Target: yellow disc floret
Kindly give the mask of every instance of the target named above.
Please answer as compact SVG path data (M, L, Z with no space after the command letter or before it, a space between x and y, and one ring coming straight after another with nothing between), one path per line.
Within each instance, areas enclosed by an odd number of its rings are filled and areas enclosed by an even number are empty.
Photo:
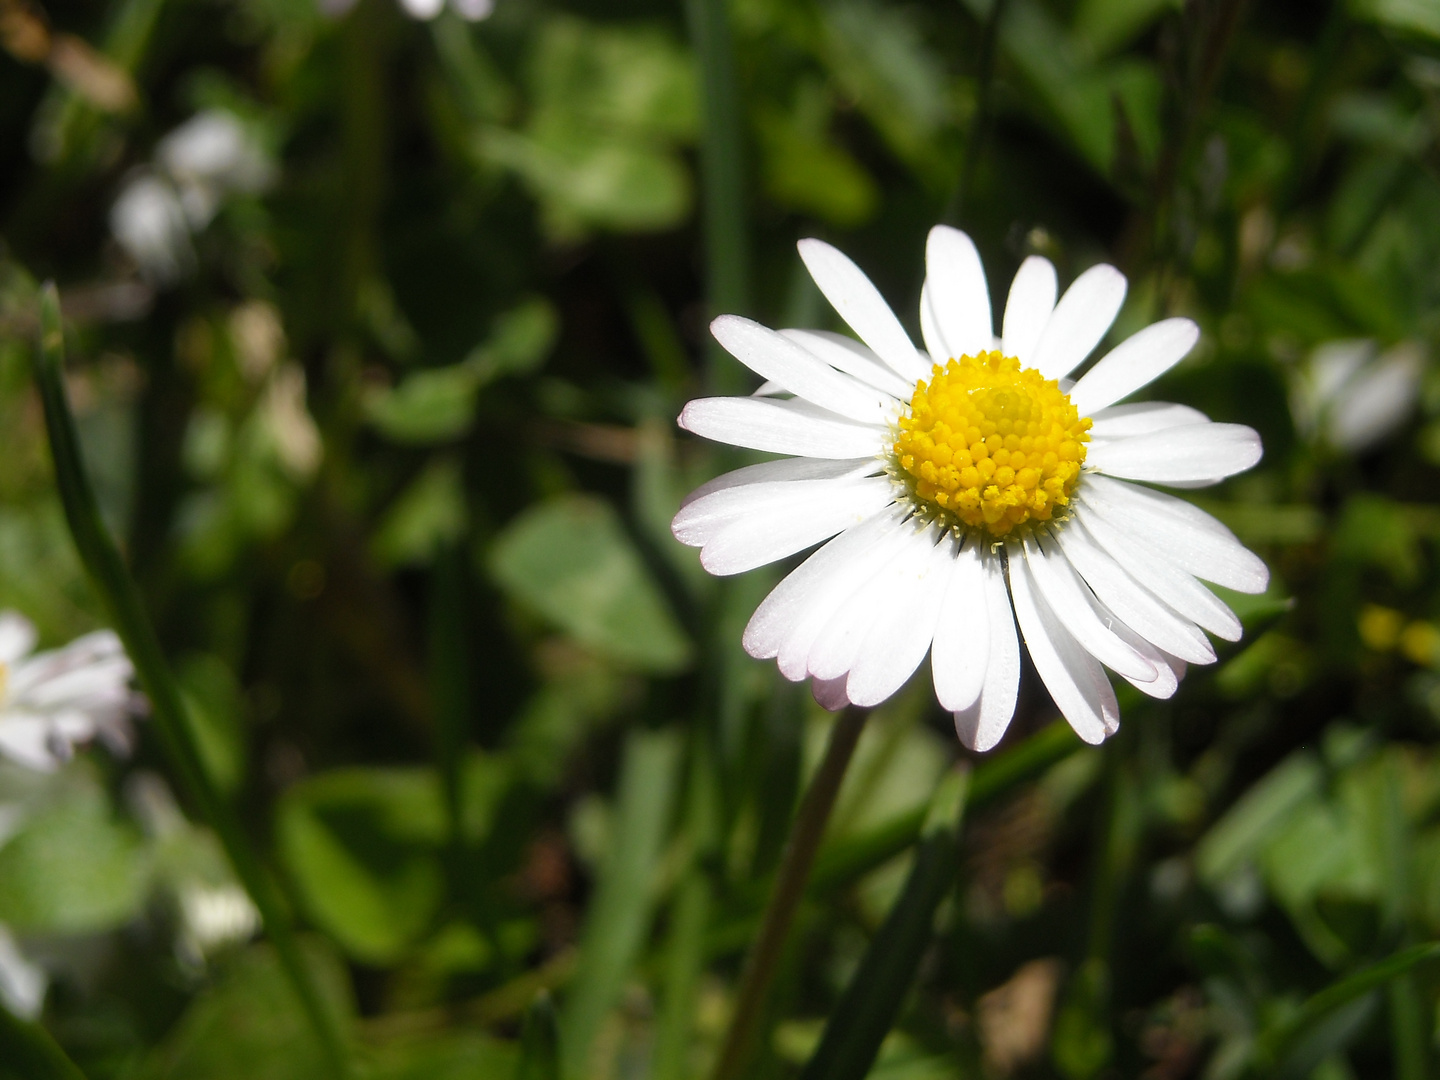
M984 530L999 538L1031 519L1046 521L1067 505L1085 459L1091 419L1082 417L1055 380L1045 378L1035 369L1022 369L1018 359L991 351L933 366L931 381L918 381L908 415L900 418L893 453L897 477L937 520Z

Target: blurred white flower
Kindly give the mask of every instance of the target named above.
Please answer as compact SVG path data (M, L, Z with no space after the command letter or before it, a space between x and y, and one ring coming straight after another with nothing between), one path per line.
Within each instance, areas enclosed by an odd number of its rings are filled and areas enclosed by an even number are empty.
M112 233L147 278L157 284L170 284L182 277L194 263L187 216L176 191L169 183L149 171L141 171L129 181L112 207L109 220Z
M449 6L461 17L469 21L482 21L493 13L495 0L449 0ZM399 0L400 6L411 18L427 20L437 17L446 5L446 0ZM354 5L357 0L320 0L321 10L328 15L337 16L347 13Z
M1318 346L1293 374L1290 404L1297 428L1309 438L1348 453L1360 453L1381 443L1407 421L1416 404L1425 357L1415 342L1402 342L1381 354L1378 345L1368 338L1331 341Z
M209 957L226 947L247 942L261 927L260 913L234 878L212 833L187 821L166 781L156 773L139 770L127 780L126 799L145 832L158 843L157 873L173 902L177 921L175 947L178 959L191 970L203 969Z
M177 891L180 925L177 947L183 959L193 966L201 966L207 957L224 947L248 941L260 927L259 912L242 888L232 882L216 885L191 882Z
M286 363L277 370L268 385L261 406L260 418L283 467L297 481L305 481L313 475L322 458L323 446L319 430L306 405L306 383L304 371L297 363Z
M196 115L162 139L156 150L156 164L168 174L175 185L191 227L197 230L209 224L226 194L255 193L267 188L275 176L273 163L234 114L223 109L210 109Z
M40 1014L49 980L43 968L27 959L6 927L0 923L0 1003L13 1014L27 1020L33 1020Z
M134 670L117 636L109 629L88 634L59 649L32 654L36 638L34 626L17 612L0 612L0 753L29 768L51 771L72 756L74 745L97 737L119 753L128 751L131 741L130 717L137 711L141 700L129 687Z
M160 285L172 284L193 269L195 258L190 236L206 227L229 195L261 192L274 180L274 164L238 117L224 109L210 109L196 115L163 138L157 147L153 165L137 170L122 190L110 212L111 233L151 282Z

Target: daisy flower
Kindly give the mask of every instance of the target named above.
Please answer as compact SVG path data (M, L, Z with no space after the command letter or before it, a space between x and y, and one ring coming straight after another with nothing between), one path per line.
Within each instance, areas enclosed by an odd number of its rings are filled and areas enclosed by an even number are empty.
M1000 740L1015 711L1023 642L1057 706L1083 741L1097 744L1118 729L1118 706L1105 666L1150 696L1169 697L1189 664L1217 658L1206 633L1238 641L1242 623L1200 580L1249 593L1266 589L1267 567L1212 516L1148 484L1201 488L1247 469L1261 458L1260 437L1249 427L1213 422L1192 407L1160 402L1120 403L1184 358L1199 337L1194 322L1167 318L1127 338L1072 382L1071 376L1104 337L1124 302L1126 279L1108 264L1087 269L1058 300L1055 268L1041 257L1026 258L1012 284L997 337L982 263L968 235L941 225L930 232L920 318L927 351L920 353L869 278L841 252L817 239L800 242L800 254L818 287L861 340L818 331L770 329L734 315L715 319L711 332L730 353L767 381L751 397L693 399L680 415L681 427L712 440L787 456L727 473L692 492L671 524L714 575L737 574L826 542L778 585L753 613L742 639L752 657L774 658L787 679L811 679L814 696L825 708L878 705L901 687L929 653L935 692L967 747L986 751Z
M139 697L128 687L134 671L117 636L107 629L88 634L57 650L31 654L37 637L32 623L13 611L0 612L0 753L23 765L50 772L72 756L74 745L97 737L119 751L127 750L130 744L130 716L138 711Z

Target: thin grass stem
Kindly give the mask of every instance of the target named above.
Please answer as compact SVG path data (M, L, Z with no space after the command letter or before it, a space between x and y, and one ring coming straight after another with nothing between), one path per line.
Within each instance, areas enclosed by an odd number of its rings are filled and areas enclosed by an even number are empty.
M763 916L758 934L744 964L735 1009L711 1080L738 1080L746 1074L773 982L820 843L868 713L851 707L840 714L831 730L825 754L803 798L780 861L773 890Z
M86 1080L83 1073L41 1026L18 1019L0 1006L0 1058L6 1075L13 1074L26 1080Z
M255 904L334 1077L349 1076L348 1057L336 1023L323 1004L317 985L304 964L282 900L201 756L193 724L136 587L113 540L103 523L80 449L63 382L64 344L58 293L53 283L46 283L40 295L40 332L34 368L52 450L57 488L78 554L130 657L150 701L152 726L182 785L217 834L239 878Z
M734 48L726 0L686 0L686 15L701 71L703 129L701 139L702 212L705 242L708 301L712 315L723 313L747 314L750 306L749 273L750 256L745 204L745 157ZM729 394L742 390L742 368L712 341L708 349L706 379L710 393Z

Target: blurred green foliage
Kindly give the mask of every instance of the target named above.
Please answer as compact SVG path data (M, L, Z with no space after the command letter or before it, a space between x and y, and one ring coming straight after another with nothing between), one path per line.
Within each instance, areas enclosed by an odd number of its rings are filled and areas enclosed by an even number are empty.
M740 967L829 722L806 695L739 650L740 627L779 571L711 580L666 527L686 490L742 460L677 435L672 421L685 400L741 376L706 368L709 262L700 239L707 102L684 5L658 0L499 0L487 21L411 21L396 0L361 0L342 16L306 0L0 0L0 589L56 645L100 622L60 516L29 366L37 279L60 282L73 363L67 375L89 468L177 669L207 768L234 801L306 931L306 956L367 1077L684 1078L708 1073L735 1004ZM914 331L925 230L949 219L976 237L996 301L1026 254L1046 254L1066 280L1103 258L1132 283L1113 339L1169 313L1197 320L1202 344L1153 391L1263 433L1262 467L1198 498L1272 565L1266 597L1230 597L1248 632L1166 703L1123 694L1123 730L1098 751L1056 728L1044 687L1027 675L1015 729L973 772L962 819L953 801L959 750L922 677L867 721L764 1015L754 1077L818 1075L832 1059L879 1080L1430 1076L1439 1065L1440 758L1440 15L1425 0L731 0L738 144L750 314L770 324L840 328L798 266L793 241L820 234L854 254ZM145 723L130 759L97 747L49 777L0 766L0 924L50 980L42 1021L91 1078L313 1077L323 1061L212 835L177 804ZM209 109L234 117L267 179L242 185L239 157L212 171L176 160L166 136ZM1328 420L1373 390L1394 355L1387 409L1347 428ZM118 209L142 179L160 184L142 236ZM1357 362L1335 377L1324 350L1352 346Z

